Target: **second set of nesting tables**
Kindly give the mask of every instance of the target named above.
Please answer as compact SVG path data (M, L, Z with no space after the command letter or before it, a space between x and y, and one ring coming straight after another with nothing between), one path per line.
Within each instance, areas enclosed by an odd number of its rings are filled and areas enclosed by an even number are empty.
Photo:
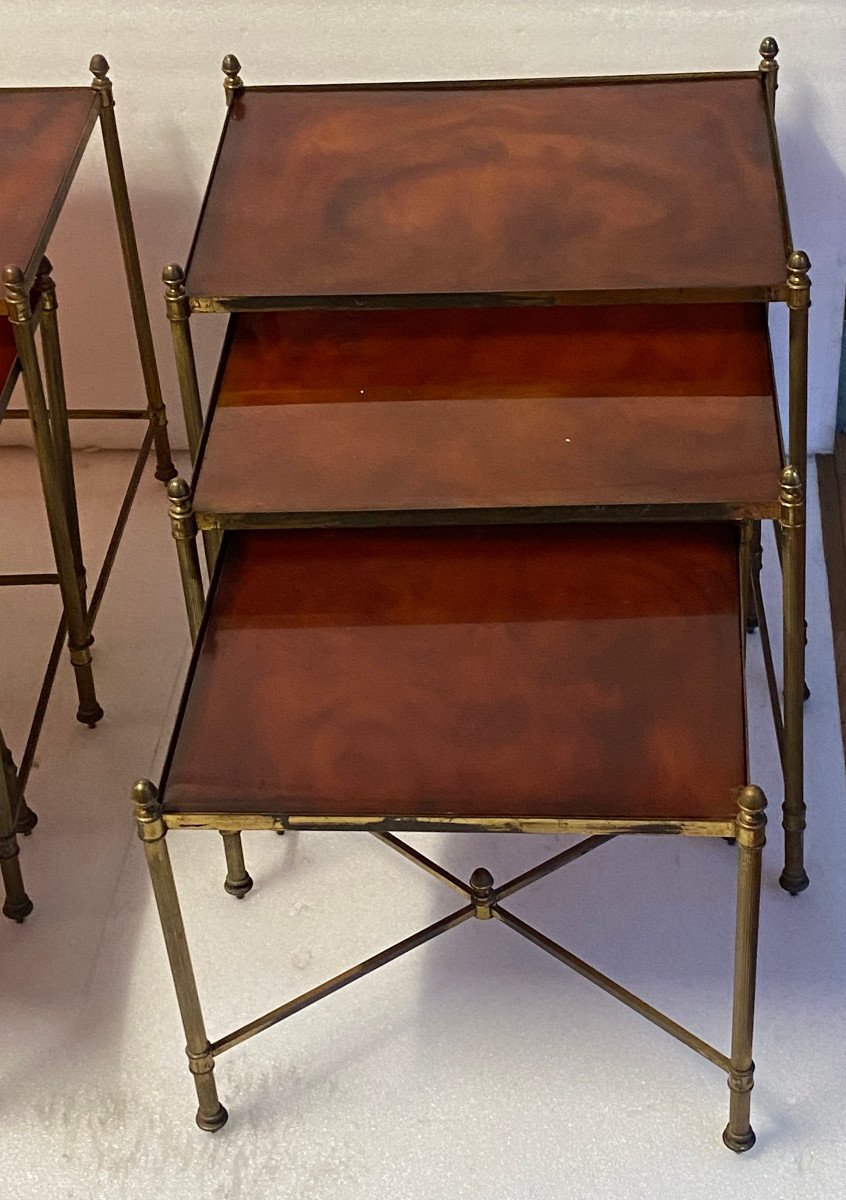
M168 491L195 654L160 786L141 780L133 793L180 1004L202 1129L218 1130L228 1118L216 1091L214 1063L225 1051L470 918L496 918L723 1069L731 1092L725 1143L736 1152L750 1148L751 1051L765 798L748 775L744 680L746 630L759 622L784 772L785 889L796 894L808 884L803 862L804 511L809 260L791 244L775 130L776 44L766 39L757 71L650 77L326 86L245 87L235 58L224 59L227 117L187 267L165 269L166 295L194 468L192 484L174 479ZM252 886L239 840L242 829L368 831L459 893L462 905L448 917L214 1041L206 1034L166 846L168 829L217 828L226 847L226 890L242 898ZM505 903L517 891L623 833L734 838L739 862L731 1049L719 1051L517 917ZM396 836L402 830L584 833L586 839L501 885L481 866L465 883ZM760 522L775 521L784 579L783 704L760 593ZM229 312L229 325L208 410L204 415L190 335L193 313ZM790 307L790 422L783 445L769 347L767 304ZM202 531L211 580L205 592L197 531Z

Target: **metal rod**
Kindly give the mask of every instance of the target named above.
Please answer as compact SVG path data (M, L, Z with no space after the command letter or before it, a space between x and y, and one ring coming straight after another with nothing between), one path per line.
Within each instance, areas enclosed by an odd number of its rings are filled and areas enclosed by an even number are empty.
M89 619L92 629L101 605L105 591L119 548L149 453L154 435L151 425L145 432L112 533L93 591L89 608Z
M803 841L806 822L804 792L804 664L805 646L804 623L804 533L804 494L799 472L790 465L782 474L783 585L784 589L783 620L784 652L784 727L785 731L783 824L785 845L785 861L780 883L784 889L795 895L807 888L809 880L804 867Z
M337 991L455 927L475 915L475 905L468 905L329 980L293 999L226 1036L211 1044L211 1053L216 1057L228 1050Z
M0 587L54 585L59 583L59 576L55 573L20 573L0 575Z
M494 915L504 923L571 969L725 1071L729 1072L730 1062L728 1057L647 1003L515 916L497 905L492 910Z
M167 491L170 502L169 510L172 535L176 543L181 578L192 643L196 641L201 627L205 601L202 578L197 549L197 527L188 486L185 480L177 478L167 484Z
M614 834L590 837L565 850L507 882L496 890L497 899L501 899L510 896L532 883L548 875L562 867L580 858L586 854L613 839Z
M12 796L6 777L6 764L10 757L0 730L0 797L0 875L3 881L5 897L2 909L3 915L21 924L32 909L33 905L25 890L19 859L19 849L16 835Z
M41 262L36 282L41 301L41 314L40 329L49 414L55 457L82 604L86 608L86 577L80 533L77 499L68 423L68 415L58 322L58 303L55 284L51 274L52 266L45 256Z
M172 263L164 268L162 277L165 284L166 311L171 331L187 435L192 465L195 464L203 429L203 415L190 327L190 309L184 282L184 273L178 264Z
M67 410L67 416L68 420L149 420L146 410L76 408ZM28 411L24 409L9 409L3 416L3 420L10 419L28 419L29 415Z
M39 693L22 758L18 776L22 793L25 790L35 755L53 685L65 642L67 630L64 614L59 621Z
M464 896L468 896L472 893L470 887L461 880L392 834L375 831L371 831L372 835L379 841L392 848L405 857Z
M781 765L784 770L784 726L779 693L778 681L776 676L766 613L759 576L752 576L753 598L758 617L758 626L774 726Z
M100 97L100 122L132 314L148 406L148 413L155 440L157 461L156 478L165 482L176 476L169 444L166 413L162 395L141 272L135 233L115 115L112 84L108 76L109 64L102 55L95 55L89 64L93 75L92 87Z

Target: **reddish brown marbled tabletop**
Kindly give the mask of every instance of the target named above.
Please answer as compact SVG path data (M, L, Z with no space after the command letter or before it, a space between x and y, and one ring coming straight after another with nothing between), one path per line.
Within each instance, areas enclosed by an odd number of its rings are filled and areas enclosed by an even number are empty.
M0 89L0 272L7 265L20 266L31 283L97 116L98 97L91 87L33 89Z
M714 78L520 84L246 88L231 106L190 262L187 287L192 297L224 299L224 307L295 305L304 298L357 298L442 296L447 304L463 297L588 297L619 292L628 298L659 291L677 299L679 290L762 300L786 279L787 235L780 212L767 106L761 77L752 74Z
M688 514L778 516L780 452L764 307L749 305L655 305L346 312L248 313L235 316L195 494L196 511L224 525L348 523L394 519L438 519L445 511L492 512L562 507L670 516L686 505Z
M259 813L277 816L516 817L731 820L746 775L736 526L720 525L547 526L446 529L249 532L228 535L224 563L163 788L167 812Z

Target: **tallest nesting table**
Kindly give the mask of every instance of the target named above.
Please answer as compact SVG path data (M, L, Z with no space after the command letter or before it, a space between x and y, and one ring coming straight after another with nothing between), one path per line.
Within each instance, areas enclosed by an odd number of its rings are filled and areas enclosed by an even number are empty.
M752 1018L765 798L748 778L743 689L745 623L759 620L785 777L785 889L804 889L802 756L804 529L808 260L791 246L774 125L775 43L765 40L759 70L715 75L332 86L244 87L237 59L224 59L228 113L187 268L165 268L166 295L194 466L193 482L168 485L195 654L160 788L142 780L134 796L180 1002L204 1130L225 1123L212 1072L218 1055L470 917L497 918L728 1072L732 1098L726 1144L748 1150ZM251 888L240 843L241 829L366 829L465 896L465 908L213 1043L206 1037L164 839L176 827L219 829L226 849L228 891L242 897ZM509 895L620 833L737 837L739 862L732 1052L725 1056L514 916L501 904ZM588 833L587 840L500 887L481 867L466 885L394 836L396 830ZM782 711L759 582L761 520L776 520L784 579L784 702ZM204 415L189 329L193 312L232 314L210 403ZM790 306L790 432L784 455L768 340L767 303ZM195 538L202 529L213 579L205 598Z

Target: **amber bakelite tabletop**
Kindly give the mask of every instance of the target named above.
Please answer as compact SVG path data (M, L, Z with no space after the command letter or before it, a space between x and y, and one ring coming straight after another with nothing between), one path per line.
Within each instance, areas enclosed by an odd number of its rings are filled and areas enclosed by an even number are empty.
M722 525L550 526L395 530L263 531L227 535L222 569L188 684L162 786L168 813L254 813L308 820L378 818L523 817L732 821L738 788L746 783L737 528Z
M19 266L31 284L98 114L98 96L90 86L61 88L0 89L0 270L9 265ZM0 298L0 311L5 311L5 303Z
M540 510L573 520L580 513L637 516L778 516L780 447L764 305L605 306L350 312L245 313L233 316L195 488L195 507L204 526L400 523L537 517Z
M781 182L762 76L751 73L710 77L246 88L230 107L189 264L187 287L196 308L279 307L356 301L393 304L440 297L449 304L494 296L534 303L547 299L642 298L657 292L670 298L769 299L784 285L789 238L779 201Z

